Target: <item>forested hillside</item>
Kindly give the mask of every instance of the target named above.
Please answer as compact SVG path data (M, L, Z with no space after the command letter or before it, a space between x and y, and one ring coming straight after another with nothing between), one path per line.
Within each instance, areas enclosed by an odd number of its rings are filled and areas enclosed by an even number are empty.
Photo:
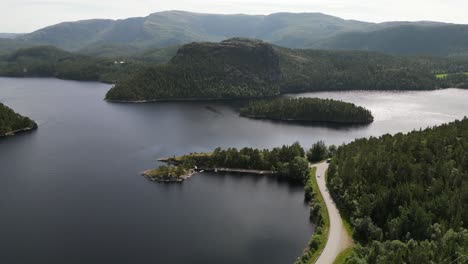
M137 17L119 20L96 19L73 22L66 22L40 29L34 32L17 37L18 40L34 44L53 45L66 50L75 51L98 45L130 45L138 49L157 48L185 44L192 42L209 41L216 42L235 37L246 37L257 38L280 45L291 47L304 47L308 44L344 32L366 29L375 24L351 20L345 20L340 18L319 13L279 13L268 15L237 15L205 14L180 11L155 12L146 17Z
M0 103L0 137L7 135L15 131L37 128L37 124L33 121L27 117L24 117L16 113L8 107Z
M343 215L351 221L355 231L354 236L361 244L347 263L440 263L444 260L451 264L458 257L457 252L468 253L468 175L468 118L464 120L420 131L415 131L408 134L385 135L379 138L360 139L339 148L331 164L328 176L328 185Z
M374 120L370 111L362 107L359 107L351 103L328 99L310 98L276 98L276 99L253 101L240 110L240 115L246 117L278 120L293 121L305 121L322 122L345 123L349 124L356 123L370 123Z
M371 52L357 51L335 51L291 49L275 47L279 55L281 68L284 77L281 86L282 92L300 92L332 90L427 90L439 88L441 84L434 74L438 72L461 72L468 68L468 61L461 60L425 57L400 57Z
M217 43L194 43L186 45L179 49L176 56L166 65L149 68L141 71L127 79L118 83L106 96L107 100L122 101L169 100L174 99L217 99L263 97L279 94L279 87L281 76L278 56L270 45L261 41L242 39L233 39Z
M51 46L38 46L30 48L20 49L13 53L0 58L0 76L19 77L53 77L63 79L90 81L97 81L113 83L145 66L145 63L135 60L116 61L111 59L103 59L67 52Z
M404 25L363 32L347 32L333 37L329 39L318 42L308 47L329 49L348 50L361 50L383 52L383 53L403 55L424 55L449 56L464 55L468 54L468 25L438 24L431 26L423 26L411 24Z

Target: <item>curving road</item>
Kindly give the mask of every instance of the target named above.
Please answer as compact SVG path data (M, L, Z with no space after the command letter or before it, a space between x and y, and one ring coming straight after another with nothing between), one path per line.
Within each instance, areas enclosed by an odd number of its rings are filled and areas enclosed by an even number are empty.
M316 178L321 193L324 199L328 212L330 220L330 226L329 230L328 239L325 247L321 254L315 263L318 264L332 264L338 255L345 249L352 246L353 242L352 238L348 234L343 226L342 219L338 210L334 203L332 198L328 190L326 185L325 174L328 168L329 164L325 162L316 164L312 166L317 168Z

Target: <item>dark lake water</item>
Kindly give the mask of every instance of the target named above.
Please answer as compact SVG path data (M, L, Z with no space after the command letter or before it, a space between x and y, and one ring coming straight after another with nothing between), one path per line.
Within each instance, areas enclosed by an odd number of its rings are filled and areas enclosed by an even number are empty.
M65 81L50 79L26 79L0 78L0 101L37 121L41 127L35 132L0 140L0 263L16 264L21 263L276 263L292 263L301 253L313 231L313 225L309 222L302 187L264 177L201 174L180 185L163 185L150 182L138 175L140 171L157 166L155 158L198 151L209 151L216 147L241 147L245 146L269 148L298 141L307 146L318 140L324 140L330 144L340 144L358 137L408 131L451 121L468 114L468 91L453 89L423 92L343 92L302 94L306 96L340 99L368 107L373 113L376 121L369 126L341 127L281 123L240 118L233 107L225 103L207 102L137 104L122 104L108 103L102 100L110 86L102 84Z

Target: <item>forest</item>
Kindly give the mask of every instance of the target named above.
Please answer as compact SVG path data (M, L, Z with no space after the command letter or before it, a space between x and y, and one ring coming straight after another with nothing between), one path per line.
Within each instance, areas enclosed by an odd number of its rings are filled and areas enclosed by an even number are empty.
M459 253L466 254L468 250L468 172L468 118L441 126L412 132L407 134L385 135L378 138L360 139L338 148L330 166L327 182L330 190L342 214L354 227L354 237L360 244L345 263L441 263L445 261L452 263Z
M132 59L122 61L122 60L117 61L112 59L98 58L82 55L61 50L52 46L36 46L36 47L20 49L8 55L0 56L0 76L17 77L53 77L63 79L85 81L97 81L107 83L114 83L131 75L136 71L148 65L150 63Z
M297 92L352 90L430 90L442 87L442 83L434 75L438 72L448 72L453 73L465 71L468 67L468 60L431 57L407 57L387 55L373 52L361 51L336 51L291 49L275 47L280 57L280 64L283 75L281 86L281 93Z
M16 113L8 107L0 103L0 136L4 136L15 131L29 128L32 129L37 128L37 124L28 117L24 117Z
M362 107L357 106L351 103L330 99L308 98L277 98L273 99L252 101L240 110L240 115L245 117L292 121L305 121L322 122L345 123L369 123L373 122L373 117L370 111Z
M441 74L437 75L438 80L441 88L459 88L468 89L468 72L463 72L465 73L459 73Z

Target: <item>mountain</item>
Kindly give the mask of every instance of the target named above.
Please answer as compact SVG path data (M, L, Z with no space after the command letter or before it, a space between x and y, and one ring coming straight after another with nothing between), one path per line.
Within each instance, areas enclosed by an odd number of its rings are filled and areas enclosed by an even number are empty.
M22 48L25 48L34 46L34 44L28 42L15 39L4 38L0 38L0 56L9 54L10 53Z
M156 12L146 17L131 18L120 20L97 19L72 22L66 22L55 25L18 37L20 39L31 43L53 45L63 49L76 51L94 45L121 44L130 45L136 48L155 48L201 41L211 41L216 42L235 37L247 37L261 39L276 44L291 47L303 47L307 44L345 32L366 29L374 24L369 23L343 19L319 13L280 13L269 15L231 15L203 14L178 11Z
M7 47L10 52L12 42L26 48L35 45L52 45L70 51L82 52L88 55L107 57L118 56L134 56L141 53L145 50L205 41L216 42L235 37L256 38L277 45L292 48L307 48L349 50L364 50L403 55L433 55L448 56L468 55L468 25L459 25L428 21L410 22L402 21L378 23L371 23L344 19L320 13L277 13L269 15L228 15L195 13L180 11L166 11L151 14L145 17L137 17L119 20L97 19L61 23L44 28L28 34L2 36L12 38L6 45L0 33L0 54L5 52L4 46L11 44Z
M404 24L402 25L392 26L367 32L349 32L337 35L328 39L317 42L309 46L315 48L320 48L344 50L362 50L383 52L385 53L403 55L434 55L443 56L468 54L468 25L436 24L430 24L422 26L418 24Z
M194 43L185 45L179 49L175 57L167 64L148 68L139 72L127 79L119 82L106 95L106 100L117 101L145 101L191 99L221 99L261 97L271 96L279 94L279 83L281 79L281 73L278 56L271 45L257 40L239 39L235 38L217 43Z
M22 35L25 35L21 33L0 33L0 38L9 39L14 39Z

